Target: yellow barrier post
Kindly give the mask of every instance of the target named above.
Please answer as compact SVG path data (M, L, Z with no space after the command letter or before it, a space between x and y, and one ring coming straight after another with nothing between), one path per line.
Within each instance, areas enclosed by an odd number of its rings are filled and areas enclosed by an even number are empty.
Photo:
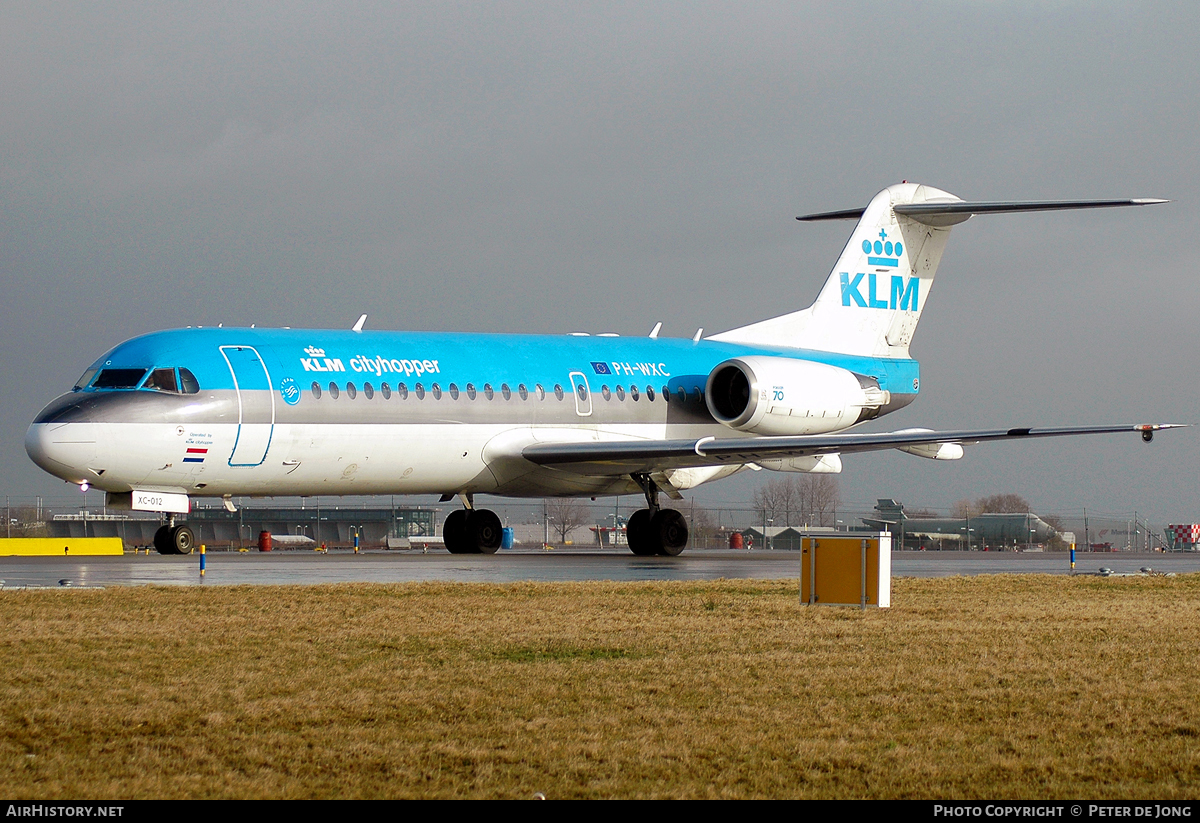
M53 556L68 557L73 554L77 556L119 556L124 554L123 542L119 537L55 538L15 538L0 538L0 556Z

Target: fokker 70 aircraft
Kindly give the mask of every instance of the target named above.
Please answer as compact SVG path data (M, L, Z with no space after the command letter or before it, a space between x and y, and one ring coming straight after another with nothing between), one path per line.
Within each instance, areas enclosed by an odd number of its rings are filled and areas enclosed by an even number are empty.
M172 514L154 540L160 553L190 553L194 534L173 516L188 511L190 497L221 497L232 511L232 496L434 494L464 502L444 521L444 543L452 553L492 553L501 543L501 524L494 512L473 505L477 494L527 497L644 494L646 505L628 520L627 541L633 553L677 555L688 543L686 521L676 510L660 507L660 494L678 500L680 492L751 467L778 471L839 472L842 454L894 448L927 459L958 459L964 443L1090 433L1139 432L1147 442L1165 423L932 432L913 428L887 433L846 433L847 429L909 405L920 390L919 368L908 352L951 227L977 214L1151 204L1162 200L1047 202L967 202L932 187L902 182L881 191L862 209L811 215L800 220L859 219L849 241L812 307L703 338L640 338L363 331L363 318L349 330L190 328L148 334L120 344L89 367L71 392L51 402L27 430L26 451L42 469L69 482L106 490L109 504Z

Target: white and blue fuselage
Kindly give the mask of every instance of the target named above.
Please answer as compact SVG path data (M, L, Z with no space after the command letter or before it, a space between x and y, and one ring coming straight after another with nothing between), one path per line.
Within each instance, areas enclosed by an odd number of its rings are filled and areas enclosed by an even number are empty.
M261 495L484 493L517 496L628 494L639 490L627 475L582 474L520 460L521 450L535 443L698 439L741 435L713 416L707 393L709 375L726 360L756 356L819 364L866 378L889 399L865 410L847 401L808 403L802 416L787 415L792 435L835 432L911 402L920 384L916 361L675 339L206 328L165 331L129 340L94 362L77 389L48 405L29 428L27 450L40 467L67 480L114 492L153 490L198 496ZM796 407L805 387L780 384L769 389L777 406ZM679 478L678 488L732 473L724 467Z

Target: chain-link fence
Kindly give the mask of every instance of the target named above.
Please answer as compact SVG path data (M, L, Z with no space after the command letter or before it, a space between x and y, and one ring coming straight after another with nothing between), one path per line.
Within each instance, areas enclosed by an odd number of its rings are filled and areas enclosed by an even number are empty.
M925 508L890 509L883 504L854 503L816 514L758 509L748 505L710 505L693 500L662 501L664 506L679 510L687 520L692 548L784 548L792 544L791 532L816 529L845 530L886 528L896 535L894 547L917 550L1067 550L1072 542L1081 551L1150 551L1193 546L1174 546L1163 536L1166 524L1152 523L1133 509L1127 512L1079 509L1005 515L975 514ZM209 548L233 548L254 545L260 531L289 536L294 545L349 546L357 535L362 545L376 547L438 541L445 518L460 502L414 504L412 498L357 498L348 504L341 498L277 498L270 501L235 500L237 511L230 514L218 501L196 500L194 510L185 518ZM480 498L478 505L496 510L517 548L543 545L604 548L625 545L625 527L629 517L645 503L638 496L594 501L576 499L518 500ZM0 536L120 536L128 547L149 545L165 517L152 513L108 510L104 505L104 494L94 491L72 498L6 497L6 524Z

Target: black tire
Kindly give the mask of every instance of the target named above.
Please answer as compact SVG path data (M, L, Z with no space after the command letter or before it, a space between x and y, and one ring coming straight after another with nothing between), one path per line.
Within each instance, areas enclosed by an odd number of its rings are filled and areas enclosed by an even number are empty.
M190 528L185 526L177 526L170 530L170 538L173 549L173 553L179 555L190 555L196 546L194 534Z
M448 551L453 554L461 554L470 553L470 549L467 547L465 538L466 526L469 512L464 509L458 509L448 514L443 527L443 540Z
M657 542L659 554L670 556L677 556L686 548L689 537L687 523L682 514L675 510L661 509L651 520L650 530Z
M649 509L637 510L628 520L626 530L627 544L632 553L639 556L651 556L657 554L658 550L651 527L651 515Z
M153 544L157 552L162 555L169 555L175 553L171 542L171 538L170 534L171 530L170 526L162 525L156 532L153 539Z
M494 554L501 546L503 535L503 528L499 517L493 512L489 510L475 510L469 515L465 529L467 541L475 553Z

